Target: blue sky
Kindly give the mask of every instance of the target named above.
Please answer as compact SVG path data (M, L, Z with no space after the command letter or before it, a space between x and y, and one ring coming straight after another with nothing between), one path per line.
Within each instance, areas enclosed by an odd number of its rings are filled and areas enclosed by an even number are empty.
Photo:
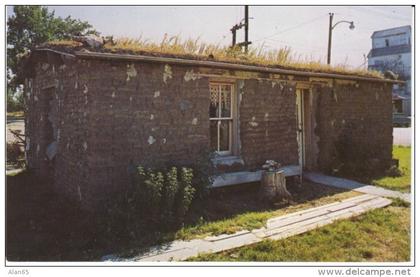
M363 54L367 54L371 46L370 36L372 31L412 24L412 8L408 6L276 6L250 6L249 13L251 18L249 37L255 47L259 48L263 45L264 49L273 49L288 46L292 48L297 58L326 61L328 33L329 12L335 12L334 22L341 20L354 21L356 27L352 32L346 24L340 24L333 31L332 64L345 63L354 67L361 66L364 62ZM95 6L49 6L49 10L54 10L57 16L65 17L69 15L73 17L88 21L103 35L112 35L116 37L129 37L136 38L140 36L157 42L161 41L164 34L173 35L179 35L183 38L199 38L203 41L228 45L231 41L230 28L243 18L244 10L243 6ZM237 41L242 41L244 32L240 29ZM12 7L8 7L8 16L12 11Z

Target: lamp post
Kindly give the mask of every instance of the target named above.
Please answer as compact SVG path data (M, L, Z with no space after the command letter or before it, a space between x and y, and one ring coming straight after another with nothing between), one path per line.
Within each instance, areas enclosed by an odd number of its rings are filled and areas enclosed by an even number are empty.
M330 18L329 19L329 34L328 45L328 49L327 64L330 64L331 60L331 51L332 33L333 30L338 24L343 23L348 23L349 25L349 29L352 30L355 28L354 22L352 21L347 21L343 20L339 21L333 25L333 19L334 13L329 13Z

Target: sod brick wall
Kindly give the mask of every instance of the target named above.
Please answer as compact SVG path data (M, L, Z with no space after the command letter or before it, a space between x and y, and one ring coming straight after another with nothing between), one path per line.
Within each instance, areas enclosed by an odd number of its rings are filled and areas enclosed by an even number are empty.
M241 93L242 94L239 111L240 129L241 154L248 169L260 169L266 160L274 160L279 162L283 165L298 164L297 139L296 126L296 97L295 86L290 84L270 81L246 80Z
M329 173L342 167L355 167L363 170L363 166L368 171L385 170L391 164L393 139L392 132L392 87L388 84L365 82L360 82L355 85L335 85L331 87L317 88L314 93L317 107L316 118L317 125L314 131L319 138L318 146L319 150L318 161L318 168L323 171ZM341 170L347 171L343 168Z
M80 190L87 186L87 178L88 173L87 160L83 145L88 132L86 114L87 108L83 96L83 86L78 77L83 67L76 63L64 65L59 65L40 63L35 67L36 77L27 80L27 85L25 89L25 98L27 109L25 113L25 132L27 139L26 154L29 168L42 177L52 180L55 188L69 196L80 200ZM48 157L47 153L48 146L52 147L48 150L56 155ZM50 146L55 141L56 147Z
M90 194L99 191L106 195L125 186L130 183L130 173L134 170L136 165L142 165L147 167L178 166L192 166L198 159L207 154L209 143L209 122L208 118L209 96L208 80L204 78L185 80L185 74L192 68L177 67L159 64L123 63L112 63L104 61L90 61L90 67L98 69L89 73L89 79L87 83L89 99L87 149L86 153L90 173L88 177Z
M284 165L298 165L298 152L296 128L296 82L286 79L275 81L266 75L237 78L243 73L155 63L76 59L63 65L38 64L35 69L36 75L25 88L28 109L26 113L26 130L29 140L27 155L29 167L52 178L56 188L82 203L83 207L95 207L108 197L112 197L131 183L130 177L136 166L157 167L177 165L182 166L193 166L208 155L210 146L209 129L209 109L210 99L209 84L216 75L219 82L223 77L234 83L238 104L238 155L245 163L218 167L216 172L220 173L244 170L257 170L266 160L273 159ZM337 165L337 150L341 144L351 144L349 155L344 153L346 160L365 155L363 149L369 149L369 162L381 168L390 163L392 148L392 115L391 86L361 81L357 86L334 84L332 88L324 86L315 86L313 92L316 144L318 151L315 168L330 173ZM57 152L52 162L46 157L46 150L51 141L57 141ZM54 126L52 138L47 136L44 125L50 106L50 119ZM45 100L49 93L51 99Z

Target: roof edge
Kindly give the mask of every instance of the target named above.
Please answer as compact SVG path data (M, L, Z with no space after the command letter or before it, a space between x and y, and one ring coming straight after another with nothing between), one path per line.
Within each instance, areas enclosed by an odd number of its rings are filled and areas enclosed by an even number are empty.
M313 77L348 80L355 80L379 82L392 83L402 83L398 80L384 79L371 77L367 77L334 73L315 72L294 70L252 65L239 64L217 61L208 61L166 57L160 57L141 55L124 54L106 53L98 52L76 51L72 54L46 48L41 49L37 49L37 51L51 51L58 54L86 59L110 59L114 60L137 61L174 64L190 66L199 66L217 68L229 69L233 70L254 71L268 73L285 74L309 77Z
M37 51L47 51L55 53L61 55L71 58L75 58L76 56L76 55L65 52L60 51L48 48L38 48L34 50Z

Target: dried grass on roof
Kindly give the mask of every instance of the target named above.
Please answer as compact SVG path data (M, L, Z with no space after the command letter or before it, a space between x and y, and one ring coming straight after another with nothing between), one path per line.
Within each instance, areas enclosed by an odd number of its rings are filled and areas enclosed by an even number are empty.
M251 47L246 55L238 49L232 49L232 47L202 42L199 38L183 40L178 36L174 36L170 37L165 35L160 43L153 42L146 39L121 38L106 42L103 46L102 51L116 53L127 52L135 54L145 54L149 53L153 55L188 57L198 59L212 59L218 61L259 65L277 67L307 71L346 74L383 78L383 76L380 72L363 69L355 69L345 64L331 66L323 63L319 60L315 60L311 58L307 58L294 54L290 47L284 47L277 50L264 50L263 46L259 49ZM60 47L80 47L80 42L64 41L52 41L47 44Z

